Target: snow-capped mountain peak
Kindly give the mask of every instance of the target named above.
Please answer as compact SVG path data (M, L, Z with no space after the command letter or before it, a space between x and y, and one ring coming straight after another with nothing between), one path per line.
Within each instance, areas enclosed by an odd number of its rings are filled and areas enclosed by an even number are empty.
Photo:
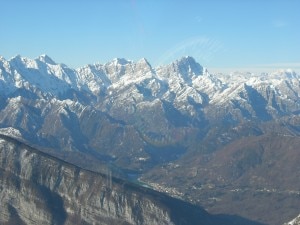
M278 70L270 74L270 77L278 79L288 79L299 78L299 76L297 76L296 72L290 69L280 69L282 70Z
M6 61L6 59L2 56L0 56L0 61Z
M41 55L36 59L47 64L53 65L57 65L56 64L48 55L44 54Z
M180 72L188 72L189 74L198 75L202 75L203 73L203 67L198 63L196 61L193 57L189 56L186 56L180 59L175 62L176 63L180 70Z
M125 65L130 64L133 62L130 60L128 60L124 58L114 58L112 62L116 65Z
M16 55L16 56L12 58L9 60L10 64L18 70L35 69L39 70L38 65L38 64L36 60L25 57L23 57L20 55Z
M136 64L140 66L146 67L152 69L152 67L149 62L148 62L146 58L140 58L142 59L138 60Z

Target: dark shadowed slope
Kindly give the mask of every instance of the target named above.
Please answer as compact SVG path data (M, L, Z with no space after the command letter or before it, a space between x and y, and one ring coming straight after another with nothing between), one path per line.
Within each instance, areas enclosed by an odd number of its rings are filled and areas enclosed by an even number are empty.
M78 167L41 152L11 138L1 135L0 140L0 195L1 203L0 212L1 224L115 224L200 224L206 225L233 224L258 225L260 224L232 216L214 216L209 214L204 210L191 204L170 197L164 194L112 177L102 174L82 169Z
M254 218L258 221L272 225L280 225L299 214L300 210L300 182L299 178L300 174L300 156L299 152L300 140L299 136L272 134L266 135L254 136L242 138L231 143L219 149L212 154L198 154L195 152L167 165L149 173L145 176L145 180L149 180L151 184L163 190L167 187L176 189L178 193L185 193L184 197L203 206L211 213L232 213L249 218Z

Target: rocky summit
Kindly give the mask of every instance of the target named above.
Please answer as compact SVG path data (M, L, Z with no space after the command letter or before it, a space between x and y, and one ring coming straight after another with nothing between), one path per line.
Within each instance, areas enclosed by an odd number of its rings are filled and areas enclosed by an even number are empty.
M99 63L75 69L70 68L66 65L57 63L45 54L33 59L17 56L8 60L0 56L0 134L30 146L42 153L85 170L103 174L109 171L115 179L129 180L147 185L151 188L199 206L203 207L211 213L236 215L262 223L280 225L300 214L300 192L298 182L299 161L300 111L300 75L288 69L276 71L272 73L257 74L236 72L228 74L212 74L191 57L187 56L166 65L153 68L149 62L144 58L136 62L119 58L104 64ZM5 216L16 211L18 207L9 203L4 210ZM46 189L62 201L62 192L53 192L50 184ZM60 220L67 221L68 207ZM12 173L18 177L20 170L18 165ZM19 158L12 166L17 166ZM27 223L22 217L19 221ZM39 165L43 165L43 161L39 161ZM40 204L46 207L44 202ZM79 215L79 211L73 214Z

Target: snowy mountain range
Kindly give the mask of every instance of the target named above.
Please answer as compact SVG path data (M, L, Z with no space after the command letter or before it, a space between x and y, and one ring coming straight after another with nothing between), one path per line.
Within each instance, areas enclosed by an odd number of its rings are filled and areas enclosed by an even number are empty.
M211 74L191 57L185 57L168 65L154 68L144 59L134 62L123 59L116 59L103 65L99 64L90 65L74 70L63 64L57 64L48 55L42 55L35 59L30 59L18 56L6 61L2 56L0 62L0 94L1 112L0 123L2 127L13 127L23 132L25 136L49 140L49 135L56 139L57 130L67 129L68 134L60 148L65 148L67 144L76 141L69 138L75 136L80 139L84 136L90 139L90 135L82 133L81 121L95 114L108 120L113 120L120 126L134 130L141 141L142 146L145 141L164 146L173 145L186 139L190 139L191 133L201 137L205 136L206 131L216 124L223 124L235 125L247 121L267 121L285 116L298 115L300 108L299 96L300 90L299 75L290 70L283 70L268 74L257 75L248 73ZM66 129L66 121L60 121L64 115L65 120L70 120L70 126ZM79 129L74 129L73 119L77 120Z
M116 59L103 65L99 64L90 65L74 70L63 64L57 64L48 55L41 55L35 60L17 56L7 61L2 56L0 60L1 72L0 76L1 94L8 97L20 89L36 93L40 93L46 96L52 96L59 99L72 99L66 94L72 92L82 92L95 98L102 97L105 101L103 108L108 105L111 99L118 99L128 108L134 100L136 105L142 102L152 103L156 100L171 102L181 113L190 116L197 114L197 106L204 108L208 106L230 108L237 111L231 118L238 120L250 114L260 118L260 115L255 115L256 108L250 102L252 97L259 97L263 104L262 108L264 115L273 117L296 112L299 107L298 97L299 89L299 75L290 70L282 70L269 74L258 75L246 73L219 74L215 75L211 74L191 57L184 57L169 65L153 68L144 58L135 63L124 59ZM125 96L129 90L131 95Z
M157 185L163 190L168 190L160 179L154 180L156 170L162 179L168 179L161 172L161 168L171 173L177 168L182 168L182 171L191 171L192 167L204 169L200 163L204 156L217 163L221 153L228 152L226 157L232 157L230 150L220 151L224 146L231 144L233 150L235 141L245 141L240 145L248 146L247 138L275 134L284 137L300 137L300 75L290 70L283 70L258 75L249 73L212 74L188 55L168 65L153 68L145 58L135 62L119 58L105 64L88 65L74 70L63 64L59 64L46 55L42 55L35 59L18 56L8 60L0 56L0 133L20 139L28 144L62 159L92 170L101 170L104 163L118 173L128 173L135 176L143 176L143 181ZM246 167L233 166L234 174L239 174L238 179L249 171L253 171L257 164L252 162ZM206 182L214 180L208 176ZM173 182L175 188L180 184ZM269 184L264 179L263 184ZM296 215L300 213L299 207Z

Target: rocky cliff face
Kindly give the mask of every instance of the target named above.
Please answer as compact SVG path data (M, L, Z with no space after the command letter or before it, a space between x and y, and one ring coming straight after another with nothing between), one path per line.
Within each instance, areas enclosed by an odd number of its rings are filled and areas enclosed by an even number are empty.
M1 135L0 140L0 198L1 202L0 211L0 223L12 225L35 224L76 224L127 224L153 225L172 224L203 224L208 225L225 224L231 224L231 220L224 217L209 215L206 211L177 199L172 198L149 189L138 186L110 176L110 172L105 175L85 170L41 152L13 139ZM248 221L243 224L257 224Z
M110 177L83 170L77 167L44 155L37 154L34 150L18 142L1 138L0 143L1 147L0 158L1 178L0 197L1 201L0 216L1 223L34 224L175 224L172 220L169 209L164 204L159 205L144 188L142 194L138 192L138 188Z

